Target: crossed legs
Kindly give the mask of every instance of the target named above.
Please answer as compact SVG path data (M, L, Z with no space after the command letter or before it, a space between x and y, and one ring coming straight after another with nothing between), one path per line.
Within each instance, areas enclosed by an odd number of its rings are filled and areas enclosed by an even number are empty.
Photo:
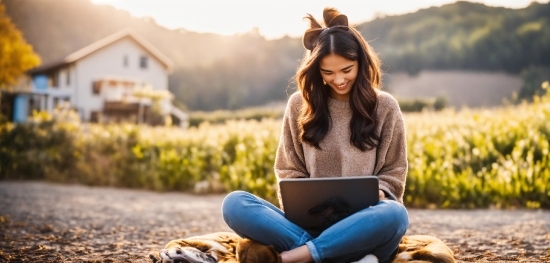
M305 262L312 261L317 263L326 262L351 261L357 260L368 254L373 254L382 262L389 260L392 254L398 246L408 227L408 215L404 205L391 200L383 200L376 205L362 210L340 221L324 231L318 237L313 237L306 231L284 218L284 212L269 202L249 193L242 191L236 191L227 195L222 204L222 210L223 218L230 228L242 237L246 237L267 245L273 245L277 251L281 252L282 262Z

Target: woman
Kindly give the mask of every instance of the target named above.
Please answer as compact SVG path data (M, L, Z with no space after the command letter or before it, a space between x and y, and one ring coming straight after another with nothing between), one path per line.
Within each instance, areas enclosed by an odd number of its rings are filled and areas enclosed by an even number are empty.
M372 254L381 262L390 261L408 227L408 214L402 203L407 169L406 139L403 118L396 100L389 94L378 89L381 77L379 60L369 45L355 28L349 27L347 17L333 8L325 8L323 12L324 28L309 13L310 28L304 33L303 44L308 51L296 73L298 91L289 98L284 117L282 131L274 167L277 178L288 178L375 175L379 178L379 203L342 219L318 235L311 234L287 220L283 211L264 200L244 191L231 192L224 200L222 207L224 220L236 233L267 245L272 245L279 251L283 262L352 262Z

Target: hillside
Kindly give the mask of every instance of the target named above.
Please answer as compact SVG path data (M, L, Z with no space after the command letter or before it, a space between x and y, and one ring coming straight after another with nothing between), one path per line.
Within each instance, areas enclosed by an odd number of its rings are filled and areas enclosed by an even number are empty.
M502 106L503 101L511 102L514 92L518 94L522 84L521 77L501 72L484 72L470 71L448 70L442 71L424 70L418 74L413 76L403 73L387 74L384 89L389 92L400 101L413 98L418 99L432 99L436 97L446 98L446 106L460 109L464 107L473 108L483 107L488 108Z
M105 5L94 5L88 0L2 0L7 13L45 63L51 62L121 29L131 27L175 62L175 69L169 79L170 89L175 95L178 102L193 110L238 109L286 99L288 93L293 90L292 77L304 50L300 39L287 37L269 41L255 32L240 35L228 36L191 32L184 29L170 30L158 25L150 18L137 18L124 11ZM418 12L404 15L381 17L357 26L379 54L384 63L383 68L386 73L407 72L414 75L426 69L443 69L489 71L505 71L516 75L527 66L550 66L550 4L532 3L529 7L522 9L497 8L469 2L457 2L453 4L419 10Z
M237 108L254 104L259 105L271 100L286 100L285 90L297 64L296 59L303 55L300 39L283 38L278 40L269 41L253 32L237 36L224 36L191 32L184 30L169 30L156 24L152 18L134 18L129 13L104 5L95 5L87 0L3 0L7 13L45 63L49 63L119 30L128 27L133 29L145 38L175 62L175 71L170 77L170 90L176 95L176 99L192 109L212 110L218 108Z
M411 14L378 18L372 21L358 26L376 50L380 52L391 70L404 71L415 74L424 69L454 69L477 70L504 71L511 73L518 73L523 69L531 65L544 66L550 66L550 3L542 4L533 1L526 9L510 9L499 7L490 7L482 4L463 1L459 1L453 4L423 9Z
M194 66L198 63L208 64L226 55L217 43L226 43L233 39L213 34L202 34L184 31L172 31L158 25L150 18L136 18L124 10L119 10L107 5L95 5L87 0L3 0L7 13L22 32L27 40L42 57L43 63L47 64L104 37L127 27L131 27L163 52L167 54L181 67Z

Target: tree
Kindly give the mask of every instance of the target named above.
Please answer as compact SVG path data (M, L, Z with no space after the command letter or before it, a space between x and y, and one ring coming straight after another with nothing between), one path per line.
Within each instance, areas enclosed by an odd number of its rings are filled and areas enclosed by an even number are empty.
M532 101L534 95L541 96L547 93L543 88L542 84L546 81L550 80L550 67L531 66L520 73L523 83L518 95L519 99L524 99L528 101Z
M32 46L27 43L22 36L21 32L12 23L10 19L5 13L5 6L0 2L0 89L7 90L9 89L11 85L16 84L25 71L40 64L40 58L33 50Z

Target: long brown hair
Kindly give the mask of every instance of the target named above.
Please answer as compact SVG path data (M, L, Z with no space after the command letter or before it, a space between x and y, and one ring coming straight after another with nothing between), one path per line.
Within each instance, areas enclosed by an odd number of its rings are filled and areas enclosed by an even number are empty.
M305 55L295 77L297 85L303 96L304 103L299 120L301 131L300 135L301 139L319 149L319 144L329 131L331 124L328 102L330 90L324 86L319 67L320 60L330 54L336 54L352 61L358 61L359 68L357 77L353 86L350 91L350 98L349 103L352 110L350 143L362 151L368 150L376 147L380 138L375 129L378 123L375 113L377 102L377 90L381 80L380 60L367 42L355 28L348 26L347 17L334 8L326 7L323 12L324 28L309 14L304 18L309 20L311 26L304 35L303 41L304 47L309 50Z

